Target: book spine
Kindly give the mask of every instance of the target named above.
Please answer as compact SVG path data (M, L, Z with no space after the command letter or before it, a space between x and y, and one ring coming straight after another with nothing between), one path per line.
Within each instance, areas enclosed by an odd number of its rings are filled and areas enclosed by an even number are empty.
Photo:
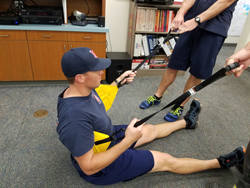
M158 15L159 11L157 10L156 10L155 23L155 30L153 31L157 32L158 30L157 25L159 15L158 17Z

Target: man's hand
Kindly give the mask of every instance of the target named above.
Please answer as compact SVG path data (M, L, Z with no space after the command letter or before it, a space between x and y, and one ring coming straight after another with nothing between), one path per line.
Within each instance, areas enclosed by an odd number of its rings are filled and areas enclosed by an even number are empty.
M245 65L250 64L250 59L243 61L239 61L238 59L234 59L230 57L226 60L226 62L225 66L229 65L235 62L241 63L239 64L241 65L237 68L233 69L232 70L227 72L226 75L230 75L233 74L237 77L239 77L242 73L248 66Z
M134 78L136 75L137 71L133 72L131 71L133 70L128 70L130 71L125 71L118 79L117 77L117 81L121 81L124 77L125 79L120 83L122 84L127 83L131 83L134 79Z
M240 65L241 66L237 68L227 72L226 74L229 75L233 74L237 77L239 77L245 69L249 67L250 65L250 41L246 46L231 56L226 60L225 66L226 66L235 62L238 62Z
M184 16L179 15L177 14L175 18L173 20L171 26L171 31L179 30L179 28L184 22Z
M181 25L180 24L179 30L179 34L186 33L184 32L190 31L194 29L198 26L198 23L194 20L196 19L191 19L185 22Z
M135 142L141 138L143 134L143 128L144 124L141 125L137 127L134 127L134 124L138 121L135 117L130 123L127 128L125 132L125 136L124 140L125 138L127 142L131 143L131 144Z

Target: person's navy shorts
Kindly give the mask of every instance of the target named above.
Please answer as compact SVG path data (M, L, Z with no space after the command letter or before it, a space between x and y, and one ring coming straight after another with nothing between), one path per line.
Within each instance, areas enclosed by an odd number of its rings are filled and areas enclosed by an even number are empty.
M134 143L134 144L116 159L115 161L105 168L98 172L93 175L89 176L85 175L81 170L79 166L72 156L71 157L73 161L72 162L74 166L77 170L81 177L91 183L98 185L107 185L130 180L151 171L154 166L154 160L153 156L151 152L147 150L139 150L133 149L136 143ZM116 125L115 128L115 132L123 128L127 129L127 125ZM119 138L125 135L123 130L115 136ZM115 141L116 143L115 144L119 143L121 140L117 141Z
M187 32L180 35L179 39L176 44L168 65L169 68L176 70L181 70L186 71L190 67L189 72L194 76L199 79L206 79L212 75L213 68L215 64L217 56L224 42L225 38L223 36L197 28L192 31Z

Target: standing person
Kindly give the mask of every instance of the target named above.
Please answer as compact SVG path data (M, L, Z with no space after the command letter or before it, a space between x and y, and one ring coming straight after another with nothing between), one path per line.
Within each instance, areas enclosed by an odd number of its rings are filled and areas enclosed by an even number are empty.
M250 65L250 42L248 42L245 47L240 50L228 58L225 65L226 66L235 62L238 62L240 65L241 66L237 68L228 72L227 74L229 75L233 74L237 77L239 77L245 69L249 67ZM239 180L233 187L234 188L250 188L250 142L249 142L246 150L245 157L242 170L244 172L243 173ZM206 188L223 188L223 186L213 182L209 182L206 186Z
M171 25L171 30L179 30L180 36L169 61L168 68L165 72L156 93L148 98L140 104L140 109L146 109L153 105L157 105L160 104L162 97L167 88L173 83L179 70L186 71L190 66L190 74L183 91L184 93L191 88L201 83L202 80L211 76L215 64L216 58L227 36L227 32L229 28L234 10L237 0L184 0ZM175 121L182 115L184 106L189 99L188 97L179 107L174 110L172 110L164 116L165 121Z
M110 64L110 59L99 59L90 48L76 48L66 52L62 58L62 69L69 82L69 86L59 95L57 108L58 114L58 119L57 131L60 140L66 148L70 151L72 163L82 178L94 184L105 185L129 180L149 172L168 171L181 174L186 174L210 169L229 168L238 164L242 164L244 159L244 147L239 147L230 153L210 160L202 160L187 158L176 158L166 153L152 150L136 150L136 148L157 138L163 138L180 129L194 129L198 127L199 114L201 110L201 103L197 100L193 100L191 104L190 109L183 119L175 122L159 124L158 125L144 124L134 128L134 124L138 121L136 118L131 121L129 125L118 125L114 126L107 114L103 104L95 90L100 85L102 70L107 68ZM98 145L95 144L95 132L105 135L116 137L116 139L123 138L123 139L111 141L108 149L101 152L96 152ZM127 71L117 78L118 82L128 75L131 77L124 80L124 82L131 82L136 74L131 71Z

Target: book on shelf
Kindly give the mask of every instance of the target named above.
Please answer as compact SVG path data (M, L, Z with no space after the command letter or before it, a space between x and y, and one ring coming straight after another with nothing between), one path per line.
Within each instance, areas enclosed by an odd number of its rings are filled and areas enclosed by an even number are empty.
M172 54L171 50L168 45L167 46L168 40L166 43L162 45L163 49L167 56L170 56ZM164 39L165 38L161 37L158 39L160 43L163 43Z
M159 9L152 7L137 7L136 16L135 31L138 32L142 31L143 32L168 32L175 15L175 11L170 9Z
M164 42L165 38L163 36L155 35L149 35L143 34L145 35L139 34L135 34L134 47L134 52L133 56L136 57L144 56L148 56L152 53L156 46ZM174 38L172 38L164 44L162 46L162 50L161 48L154 54L152 55L162 54L167 56L171 56L172 53L175 46L176 42Z
M154 49L155 46L154 45L153 39L154 41L153 36L154 35L147 35L148 43L149 49L149 53L152 53Z
M156 10L155 24L155 28L154 32L158 32L159 30L159 22L160 14L160 10Z
M148 39L147 35L142 35L142 44L144 51L145 56L148 56L149 54L149 50Z
M140 56L141 52L141 41L142 35L140 34L135 34L134 47L134 52L133 56L138 57Z
M132 69L134 69L145 59L133 59L132 62ZM148 60L138 69L149 69L149 60Z
M157 8L149 7L139 7L137 8L136 19L136 27L135 25L136 31L146 31L153 32L154 30L154 22Z
M169 58L165 56L164 57L162 56L158 57L156 56L150 60L149 64L149 68L152 69L158 69L167 68L168 62L169 62Z
M176 44L176 42L174 38L170 39L169 41L172 48L173 50Z

